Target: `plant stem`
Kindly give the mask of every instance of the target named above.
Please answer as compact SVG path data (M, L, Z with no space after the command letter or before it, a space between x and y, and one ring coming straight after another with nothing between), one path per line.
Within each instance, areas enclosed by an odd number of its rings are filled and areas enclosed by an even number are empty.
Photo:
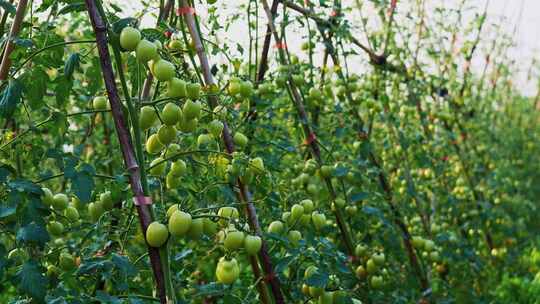
M23 21L28 1L26 0L20 0L18 4L15 17L9 33L8 39L3 55L2 60L0 64L0 81L3 81L7 79L9 70L11 66L11 61L9 57L14 48L14 44L13 40L18 34L21 28L21 25Z

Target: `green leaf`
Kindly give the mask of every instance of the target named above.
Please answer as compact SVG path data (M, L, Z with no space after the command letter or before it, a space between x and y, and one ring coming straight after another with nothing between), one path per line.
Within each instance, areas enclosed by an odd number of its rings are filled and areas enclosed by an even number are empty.
M356 193L352 195L351 196L351 202L355 203L360 201L364 200L369 197L369 194L366 192L358 192L360 193Z
M328 273L324 272L319 269L318 271L313 274L306 280L306 284L310 286L317 287L324 287L327 285L329 277Z
M36 67L24 75L24 93L26 98L29 102L32 108L36 108L44 104L43 98L46 92L48 83L49 81L49 77L45 71L39 67Z
M43 302L46 294L46 289L48 282L47 278L44 274L44 269L36 261L30 260L24 264L20 270L16 274L16 281L19 289L23 292L37 301L41 303Z
M73 74L74 70L80 66L80 57L78 53L72 53L68 58L64 67L64 74L66 78L71 79Z
M70 168L66 168L65 177L71 180L72 189L75 193L78 198L84 203L90 202L92 190L93 190L95 185L93 177L95 171L93 167L87 164L81 165L79 170L73 168L73 170L67 170Z
M119 298L112 296L111 296L107 294L102 291L97 291L96 294L95 299L99 301L99 303L100 303L121 304L122 302Z
M137 273L137 269L131 263L127 257L119 255L115 253L114 253L111 260L114 264L121 272L127 276L135 276Z
M164 42L166 39L162 32L156 29L146 28L148 29L143 29L141 32L142 36L148 40L151 41L160 40L158 41Z
M21 228L17 232L17 237L16 235L17 241L27 243L36 244L42 248L50 239L49 235L46 229L43 225L38 224L32 221L31 223Z
M62 15L67 14L72 12L76 12L83 11L86 9L85 3L82 1L78 2L77 2L69 4L63 7L58 11L57 15Z
M0 116L7 118L11 118L15 110L21 99L22 95L22 91L23 87L19 81L15 79L10 80L8 85L0 95Z

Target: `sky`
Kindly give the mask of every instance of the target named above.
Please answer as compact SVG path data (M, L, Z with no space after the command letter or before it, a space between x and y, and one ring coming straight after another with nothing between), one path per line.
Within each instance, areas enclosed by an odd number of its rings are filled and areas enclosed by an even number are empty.
M509 51L510 58L516 61L520 69L515 78L515 83L525 95L533 96L537 94L538 81L534 79L527 79L527 71L531 65L532 57L540 57L540 0L467 0L468 6L474 8L472 11L481 13L483 8L488 4L488 22L500 25L506 33L514 33L515 44ZM229 30L220 37L215 37L218 41L237 42L246 47L249 40L245 27L245 18L241 18L233 24ZM224 19L239 11L238 6L249 1L246 0L218 0L216 5L221 11ZM437 6L456 7L463 0L424 0L429 11ZM140 12L142 8L140 1L122 1L122 6L125 10L126 16L136 12ZM302 35L306 33L305 29L298 29L298 35L289 35L288 45L290 50L297 49L302 40ZM147 15L142 22L142 27L151 27L156 23L151 16ZM407 2L412 0L398 0L398 11L401 5L402 12ZM353 0L343 0L344 5L353 4ZM264 14L261 14L261 29L264 24ZM197 12L204 18L205 12L201 10ZM214 60L222 60L225 58L214 58ZM364 16L370 16L368 11Z

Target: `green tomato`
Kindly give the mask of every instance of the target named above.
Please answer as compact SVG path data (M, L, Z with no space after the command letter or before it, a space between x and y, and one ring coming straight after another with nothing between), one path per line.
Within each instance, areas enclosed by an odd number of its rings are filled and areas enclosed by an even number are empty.
M159 141L158 134L152 134L148 139L145 146L148 153L153 155L157 154L163 150L164 149L164 145Z
M304 199L306 200L303 200L299 203L303 206L305 214L310 214L312 213L314 209L314 205L313 201L309 199Z
M168 44L168 48L175 51L183 49L182 48L182 43L181 41L177 39L172 39Z
M244 81L240 83L239 93L241 97L246 98L248 98L252 96L254 91L252 83L248 81Z
M181 180L179 177L174 175L169 172L166 176L166 187L169 189L174 189L180 186L182 181Z
M181 150L180 146L177 144L175 143L168 145L167 149L163 155L165 158L169 158L177 155Z
M189 230L192 222L192 216L188 213L177 210L172 213L169 219L168 227L171 234L175 236L182 236L186 234Z
M14 261L15 263L15 265L20 265L24 263L28 258L28 255L26 251L22 248L15 248L8 253L8 259Z
M294 204L291 209L291 220L293 223L299 219L301 218L304 213L304 208L302 205L298 204Z
M94 110L106 110L109 108L109 104L107 98L103 96L95 96L93 100L93 106Z
M137 46L141 40L141 34L139 30L135 28L129 26L124 28L121 32L120 37L120 45L124 50L131 51L135 50Z
M209 218L204 218L203 221L203 230L205 235L207 235L211 236L216 234L218 229L218 224L211 219Z
M45 205L50 206L52 205L54 200L54 196L51 191L50 189L46 188L42 188L43 193L44 192L42 196L42 201Z
M280 234L283 232L284 228L284 224L280 221L272 221L268 227L268 233L276 234Z
M355 256L358 257L363 257L367 252L368 247L362 244L358 244L355 248Z
M231 219L232 220L238 219L239 215L239 214L238 210L234 207L230 207L226 206L227 207L221 207L218 211L218 216L222 218L218 222L223 226L227 225Z
M214 138L219 139L221 135L224 128L224 124L221 121L217 120L212 120L208 125L208 131Z
M136 58L141 62L145 63L158 57L157 46L153 43L147 40L143 39L137 44L136 49Z
M175 65L170 62L166 60L162 59L159 60L153 64L152 69L153 73L157 80L164 82L172 80L175 75Z
M382 287L384 283L384 281L382 277L380 276L372 276L370 282L372 287L376 289L378 289Z
M299 241L302 239L302 233L296 230L290 230L288 234L288 239L290 243L294 246L298 246Z
M161 113L161 118L164 124L170 126L172 126L178 123L178 122L182 117L182 111L180 107L173 103L167 103L164 107Z
M229 250L234 250L238 249L243 246L244 242L244 232L240 231L233 229L235 230L230 230L226 232L226 235L224 241L224 246Z
M156 221L154 221L147 227L146 234L146 238L147 242L150 246L158 248L162 246L166 243L169 234L168 231L167 227L163 224Z
M142 130L146 130L153 126L157 120L158 118L154 108L150 106L143 106L140 113L139 118L139 126Z
M174 77L169 81L167 83L167 95L172 98L177 98L186 97L187 94L186 89L186 83L185 81L175 77Z
M317 211L313 211L313 212L311 216L313 223L313 224L317 231L318 230L322 230L326 225L326 217L324 214L320 213Z
M165 146L169 144L176 139L176 134L177 132L175 127L170 125L162 125L159 129L157 134L159 142L163 145Z
M88 211L90 216L93 221L97 221L101 216L104 212L104 209L100 201L98 201L96 202L90 203L88 206Z
M375 274L373 273L377 272L378 268L377 264L374 262L372 258L370 258L366 263L366 269L368 274Z
M187 233L187 234L191 239L195 240L200 239L204 232L204 223L203 218L196 218L198 219L193 219L190 228Z
M247 146L248 142L248 138L243 134L239 132L236 132L233 138L234 144L241 148Z
M59 193L57 195L56 193L53 197L52 205L55 210L59 210L59 211L63 210L68 207L69 201L67 194Z
M198 119L194 118L196 119L185 120L187 119L182 119L177 125L178 129L183 132L185 133L189 133L193 132L197 129L198 123Z
M190 120L199 118L201 110L201 106L202 107L200 103L196 101L187 100L184 105L183 108L183 118L186 120ZM188 96L189 94L189 89L188 91Z
M240 271L237 261L233 258L228 260L223 256L219 261L216 268L216 277L218 282L224 284L232 284L238 279Z
M248 255L255 255L261 250L262 244L262 240L259 236L255 236L249 235L245 237L244 242L244 246L245 250Z
M385 257L384 253L380 252L382 253L375 253L372 257L373 261L379 266L382 266L385 262Z
M64 214L71 222L75 222L75 221L79 220L79 214L78 210L74 207L72 206L70 206L65 209Z
M250 168L253 168L255 171L255 173L260 174L265 172L265 168L263 159L259 157L257 157L250 160Z
M212 143L213 141L213 139L211 135L207 134L200 134L197 139L197 145L198 149L202 149L206 147Z
M172 162L171 168L169 173L175 176L179 176L178 177L185 175L187 172L187 167L186 163L182 160L178 160L173 163Z
M241 90L241 80L237 78L231 80L228 86L228 93L229 95L234 96L239 95L239 94Z
M162 157L159 157L155 159L150 163L150 167L151 169L149 170L150 174L157 176L161 176L165 174L166 166L167 164Z
M100 194L99 202L100 201L102 206L104 210L112 210L114 206L114 203L111 192L109 191Z
M318 304L333 304L334 300L334 293L332 292L325 292L319 297Z
M324 178L330 178L332 176L333 168L332 166L326 165L322 165L320 169L320 175Z
M76 262L74 257L70 254L66 252L62 252L59 257L59 265L62 270L67 271L71 271L75 269L76 267Z
M64 231L64 225L61 223L56 221L52 221L47 225L47 229L50 234L54 236L61 236Z
M195 100L199 99L200 95L201 87L199 83L188 83L186 87L187 93L187 97L191 99L191 100Z

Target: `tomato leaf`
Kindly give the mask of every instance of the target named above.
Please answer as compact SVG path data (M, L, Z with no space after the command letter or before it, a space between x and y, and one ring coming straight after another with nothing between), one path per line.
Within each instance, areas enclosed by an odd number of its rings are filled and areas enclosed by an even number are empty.
M6 118L11 118L15 110L21 99L22 95L22 90L23 86L18 80L14 79L10 80L8 85L1 94L0 99L0 116Z
M31 297L39 303L43 303L46 293L46 288L48 283L48 279L44 274L44 269L36 261L30 260L23 265L21 269L17 272L15 278L19 289L26 294Z
M21 228L17 232L17 238L16 236L17 241L32 244L36 244L42 248L50 239L49 235L46 229L43 224L39 224L35 222L31 222L31 223Z
M68 58L64 67L64 74L66 78L71 79L73 74L74 70L80 66L80 55L77 53L72 53Z

